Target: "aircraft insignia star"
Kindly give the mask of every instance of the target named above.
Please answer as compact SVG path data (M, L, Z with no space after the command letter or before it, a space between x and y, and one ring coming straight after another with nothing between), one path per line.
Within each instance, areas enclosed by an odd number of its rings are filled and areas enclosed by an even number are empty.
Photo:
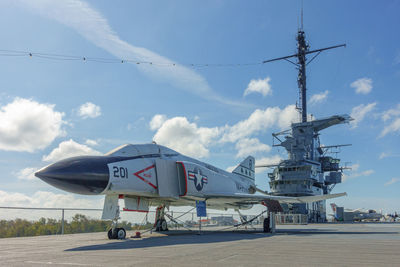
M194 184L197 191L201 191L203 188L205 186L203 185L208 183L208 179L207 176L203 175L200 169L198 168L196 168L192 171L188 171L189 176L189 180L191 180L195 183Z

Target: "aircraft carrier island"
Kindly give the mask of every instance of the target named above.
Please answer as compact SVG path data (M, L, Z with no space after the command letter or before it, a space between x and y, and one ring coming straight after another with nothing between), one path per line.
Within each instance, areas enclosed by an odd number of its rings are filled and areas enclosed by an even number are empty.
M333 149L337 149L341 147L350 145L337 145L323 146L320 142L320 131L332 126L349 122L353 119L348 115L334 115L327 118L312 120L308 120L307 108L306 79L306 66L317 56L323 51L335 48L344 47L344 44L309 51L310 48L305 39L305 33L301 27L298 31L296 39L297 41L297 53L292 55L287 56L264 61L264 63L280 60L288 60L290 58L296 58L297 62L289 61L297 66L298 70L299 101L296 105L298 111L301 117L301 121L297 123L292 123L291 129L272 134L274 142L273 146L280 146L285 148L288 154L288 159L282 161L276 165L258 165L255 167L274 167L273 171L268 174L270 189L270 194L278 196L314 196L330 194L335 185L341 183L342 171L347 167L341 167L339 158L330 156ZM307 215L307 222L326 222L326 200L310 203L288 203L282 204L284 214L298 214ZM315 54L308 63L306 55Z
M292 124L291 130L273 134L274 137L280 142L277 146L281 146L285 148L289 155L289 159L281 161L268 176L270 181L271 194L281 196L307 196L329 194L333 188L337 183L341 183L342 173L342 169L339 165L340 159L327 156L327 152L332 148L336 148L344 145L325 146L321 146L319 138L319 131L334 125L350 122L351 118L347 115L336 115L328 118L305 122ZM300 214L307 214L309 222L326 222L326 208L325 201L321 201L310 203L304 203L282 204L285 213ZM283 140L278 137L284 136Z

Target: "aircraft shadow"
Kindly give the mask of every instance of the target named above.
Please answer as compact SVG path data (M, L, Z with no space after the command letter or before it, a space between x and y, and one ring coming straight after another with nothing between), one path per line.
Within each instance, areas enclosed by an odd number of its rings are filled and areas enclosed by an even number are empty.
M166 236L158 236L141 239L128 239L121 241L116 240L103 244L84 246L68 249L64 251L79 251L102 250L108 250L129 249L153 247L188 244L194 244L213 243L234 241L243 240L252 240L272 236L271 234L267 234L260 231L240 231L214 232L208 231L198 235L196 231L191 232L189 231L175 232L171 234L167 233Z
M129 249L155 247L175 245L196 244L211 243L226 242L242 240L252 240L269 237L276 235L294 235L298 236L321 235L388 235L399 234L399 232L373 232L367 231L363 232L353 231L341 231L325 229L277 229L276 234L267 234L260 231L223 231L207 231L198 236L196 231L174 231L168 232L163 236L157 236L140 239L128 239L121 241L114 240L103 244L83 246L64 250L67 251L81 251L104 250L110 250Z

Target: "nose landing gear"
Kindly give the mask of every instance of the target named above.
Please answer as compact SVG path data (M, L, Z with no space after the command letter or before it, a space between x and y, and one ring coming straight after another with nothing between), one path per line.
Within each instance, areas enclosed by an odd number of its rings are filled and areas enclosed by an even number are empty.
M117 209L116 208L115 216L112 222L111 228L108 232L108 234L107 234L109 239L125 239L126 237L126 230L123 228L119 228L117 227L118 223L119 218L120 220L119 213L120 215L119 207L119 205Z

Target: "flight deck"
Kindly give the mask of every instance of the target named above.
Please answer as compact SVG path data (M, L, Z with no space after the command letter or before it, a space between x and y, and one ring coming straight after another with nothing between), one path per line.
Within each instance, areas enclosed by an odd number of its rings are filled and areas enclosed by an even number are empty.
M328 224L290 225L278 225L275 235L263 233L261 228L257 230L219 231L214 228L205 228L199 236L197 231L179 231L175 230L164 233L145 233L140 239L130 238L123 240L109 240L103 232L99 233L10 238L0 239L0 262L2 266L44 266L48 265L61 266L132 266L136 265L147 266L263 266L267 265L304 266L336 265L345 266L399 266L400 260L400 224L390 223ZM132 236L134 232L129 231L127 236Z

